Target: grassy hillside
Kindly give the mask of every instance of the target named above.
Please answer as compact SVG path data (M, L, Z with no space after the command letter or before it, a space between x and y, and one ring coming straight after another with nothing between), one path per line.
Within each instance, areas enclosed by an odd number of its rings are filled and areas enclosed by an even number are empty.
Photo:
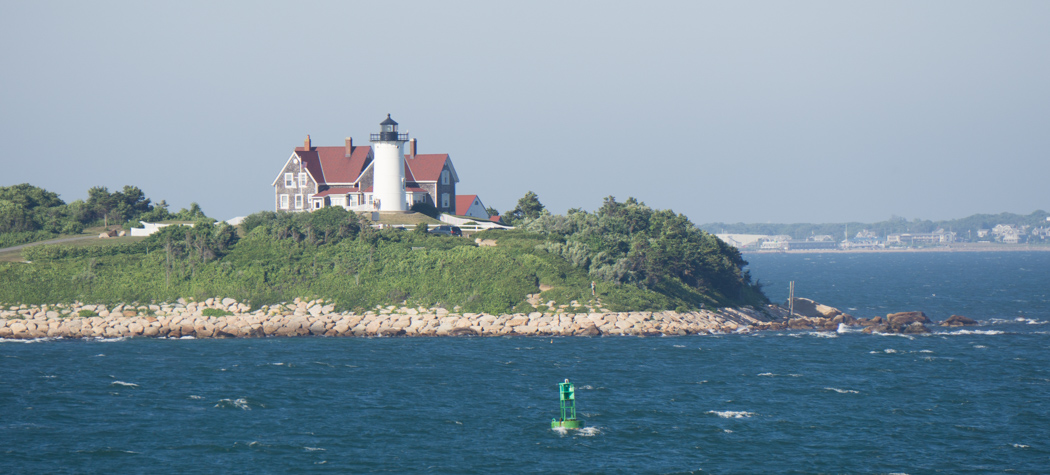
M634 278L588 266L557 249L571 242L565 235L538 231L489 231L481 237L496 240L497 246L478 247L473 240L391 229L376 231L352 214L335 207L307 214L261 213L248 217L238 232L228 225L165 228L162 232L138 241L116 239L85 245L45 245L24 249L21 255L31 263L0 262L0 303L129 302L173 301L183 296L200 300L215 296L232 297L256 306L307 297L322 297L334 301L340 310L365 309L378 305L401 304L424 306L460 307L467 312L534 311L525 299L545 287L541 299L567 305L572 301L617 310L696 308L703 305L763 303L765 299L740 271L739 258L718 247L694 250L712 262L725 262L737 272L737 285L732 285L712 266L710 275L696 280L639 268L629 272ZM607 251L603 261L628 269L646 262L625 254L621 261ZM596 283L596 295L591 295L591 281ZM688 238L681 245L690 246Z

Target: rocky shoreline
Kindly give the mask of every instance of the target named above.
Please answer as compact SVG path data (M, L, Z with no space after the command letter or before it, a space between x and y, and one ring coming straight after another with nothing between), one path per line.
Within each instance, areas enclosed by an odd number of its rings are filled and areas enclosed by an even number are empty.
M796 315L790 315L787 309L774 305L761 308L727 308L682 313L671 311L643 312L539 313L498 315L466 313L439 308L384 307L362 313L336 312L330 303L316 300L265 306L253 311L246 305L233 299L214 298L201 303L181 301L173 304L104 306L79 304L9 307L0 311L0 339L153 337L157 338L216 338L316 336L341 337L524 336L676 336L774 330L837 330L840 324L865 326L868 332L895 333L929 333L923 324L931 322L920 312L908 312L869 319L856 319L835 309L804 299L795 299ZM971 324L972 320L959 317L958 324Z

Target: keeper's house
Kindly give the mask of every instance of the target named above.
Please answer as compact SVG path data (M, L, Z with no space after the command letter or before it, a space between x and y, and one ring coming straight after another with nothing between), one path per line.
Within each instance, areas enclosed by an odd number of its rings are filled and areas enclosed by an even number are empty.
M302 147L296 147L273 182L275 193L275 210L280 211L310 211L330 206L340 206L353 211L380 211L403 212L416 203L429 202L441 213L457 214L456 188L459 178L448 154L417 154L417 141L397 132L397 123L388 117L381 124L381 134L372 134L373 146L354 146L352 138L347 137L343 146L314 146L308 135ZM375 146L385 146L380 157L381 190L376 190L376 157ZM408 146L406 153L400 145L406 142ZM392 144L396 153L386 151ZM397 175L398 168L403 168L403 175Z

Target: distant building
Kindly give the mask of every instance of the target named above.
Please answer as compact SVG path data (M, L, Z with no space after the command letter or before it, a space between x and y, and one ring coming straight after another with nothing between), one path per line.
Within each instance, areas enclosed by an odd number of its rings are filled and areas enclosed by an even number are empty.
M754 248L759 247L762 242L771 238L767 235L749 234L739 234L721 233L714 235L719 239L739 249Z
M903 233L891 234L887 236L887 244L913 245L920 244L936 244L951 243L956 241L956 232L947 232L942 229L939 229L931 233Z
M851 240L843 241L842 246L845 249L873 249L885 247L884 243L882 243L877 234L868 230L862 230Z
M805 240L795 240L785 235L779 235L763 242L759 246L759 250L817 250L824 249L828 250L837 249L840 245L832 237L827 235L813 236Z

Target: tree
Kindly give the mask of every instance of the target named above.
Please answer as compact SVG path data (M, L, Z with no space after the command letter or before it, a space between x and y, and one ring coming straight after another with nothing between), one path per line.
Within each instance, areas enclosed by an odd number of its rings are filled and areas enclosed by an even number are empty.
M498 210L497 209L492 207L488 207L487 209L486 207L486 212L490 217L495 216L499 216L500 214Z
M108 227L108 223L111 218L116 222L122 223L136 218L142 214L154 210L149 200L138 187L127 185L120 191L110 193L107 187L97 186L88 190L88 198L87 203L92 220L102 219L104 225Z
M522 197L518 200L517 205L513 210L509 212L503 217L504 221L511 225L516 225L527 219L534 219L538 218L544 209L544 205L540 202L536 193L529 191Z

